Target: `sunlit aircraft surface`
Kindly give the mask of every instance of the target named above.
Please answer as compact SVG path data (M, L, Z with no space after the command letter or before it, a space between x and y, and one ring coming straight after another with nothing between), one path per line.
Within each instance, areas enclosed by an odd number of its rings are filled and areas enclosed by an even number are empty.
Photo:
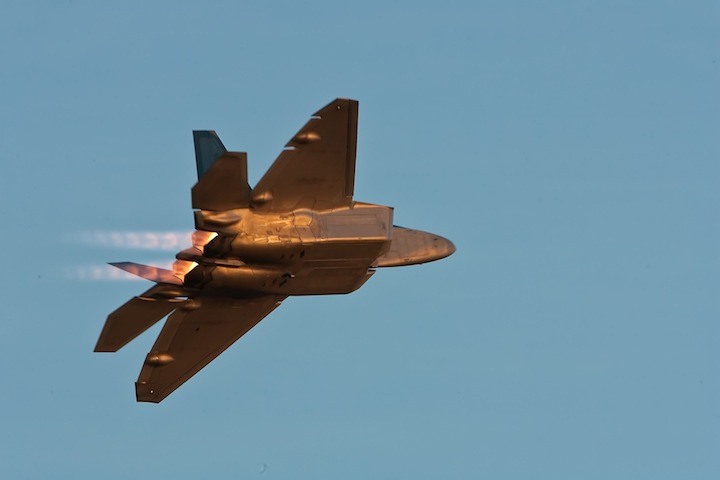
M246 153L227 151L214 131L194 131L198 181L191 190L197 232L192 235L193 246L178 253L172 270L126 262L111 264L155 283L150 289L127 302L108 316L94 351L115 352L165 316L170 315L146 359L136 383L137 401L159 403L229 347L278 306L287 296L341 294L357 290L381 267L411 265L437 260L452 254L456 249L450 241L434 234L393 226L393 208L353 201L357 133L358 101L338 98L314 114L291 140L254 189L248 185Z

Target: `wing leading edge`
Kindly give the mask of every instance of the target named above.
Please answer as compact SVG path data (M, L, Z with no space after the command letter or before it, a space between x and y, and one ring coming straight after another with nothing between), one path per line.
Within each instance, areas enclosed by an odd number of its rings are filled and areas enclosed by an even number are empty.
M272 210L290 210L299 206L314 208L321 210L351 205L354 187L357 135L358 101L348 99L336 99L313 115L309 122L290 140L283 151L253 190L253 200Z
M279 296L265 296L256 298L242 299L203 297L193 300L170 315L146 359L136 384L137 401L158 403L207 365L247 332L278 306L285 297Z

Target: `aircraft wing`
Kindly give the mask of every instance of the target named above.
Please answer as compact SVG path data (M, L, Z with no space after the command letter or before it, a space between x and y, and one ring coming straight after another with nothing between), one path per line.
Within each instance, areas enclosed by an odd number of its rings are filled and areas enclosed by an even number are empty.
M299 206L321 210L351 205L354 187L357 131L358 102L350 99L336 99L313 115L309 122L291 139L284 150L259 182L253 191L253 199L257 202L263 202L263 207L273 210L290 210Z
M277 307L285 297L279 296L265 296L256 298L244 299L201 297L176 310L168 319L146 359L136 384L137 401L158 403L208 364Z

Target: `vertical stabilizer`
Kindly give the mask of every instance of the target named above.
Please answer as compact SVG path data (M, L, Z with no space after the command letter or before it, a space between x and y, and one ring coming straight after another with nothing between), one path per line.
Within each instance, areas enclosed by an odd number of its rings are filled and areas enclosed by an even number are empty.
M210 168L221 155L227 151L215 131L210 130L208 131L198 130L200 131L193 131L193 136L195 149L198 180L203 177Z

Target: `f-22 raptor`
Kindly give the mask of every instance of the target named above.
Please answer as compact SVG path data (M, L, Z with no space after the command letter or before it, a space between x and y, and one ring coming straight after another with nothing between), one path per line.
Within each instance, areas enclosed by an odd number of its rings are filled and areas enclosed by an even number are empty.
M159 403L229 347L291 295L347 294L359 289L379 268L417 264L449 257L456 249L450 241L432 233L393 226L393 208L353 201L356 152L358 101L338 98L318 111L290 141L254 189L248 185L246 153L227 151L214 131L193 131L199 181L191 188L196 230L192 237L193 246L178 253L172 270L126 262L110 264L156 283L149 290L135 297L109 315L95 347L96 352L116 352L166 315L170 314L145 361L136 384L136 401Z

